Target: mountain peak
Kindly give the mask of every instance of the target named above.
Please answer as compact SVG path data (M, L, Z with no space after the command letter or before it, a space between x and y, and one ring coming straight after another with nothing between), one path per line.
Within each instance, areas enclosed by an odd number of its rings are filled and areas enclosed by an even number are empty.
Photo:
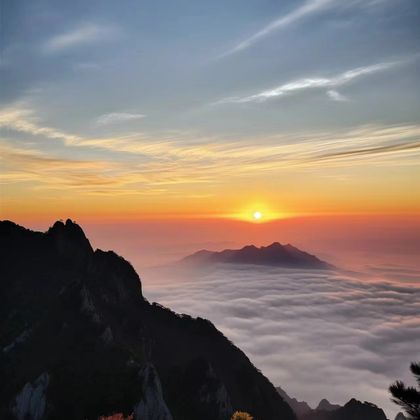
M274 387L252 364L249 359L207 320L177 314L159 304L151 304L142 297L140 279L130 264L112 251L93 250L79 225L70 220L56 222L46 233L34 232L9 222L0 222L0 248L3 257L0 263L0 310L7 323L0 323L0 367L3 374L1 382L9 385L0 391L0 418L26 418L95 419L118 412L144 419L223 420L230 418L233 412L242 409L263 420L296 420L292 410L276 392Z
M317 410L332 411L337 409L340 408L340 405L335 404L331 404L328 400L324 398L319 403L316 409Z
M332 268L329 264L306 252L300 250L290 244L284 245L277 241L267 246L257 247L253 244L244 246L240 249L226 249L220 252L202 251L185 257L181 262L196 264L229 263L236 264L248 264L297 268L327 269Z
M70 258L75 258L77 259L84 258L93 253L93 249L82 228L70 219L67 219L65 223L62 221L56 221L52 227L48 230L47 234L53 241L60 254L68 256Z

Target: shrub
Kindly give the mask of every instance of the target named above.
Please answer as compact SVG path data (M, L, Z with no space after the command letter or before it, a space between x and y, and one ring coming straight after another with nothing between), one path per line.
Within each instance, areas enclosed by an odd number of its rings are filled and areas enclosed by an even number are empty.
M236 411L233 415L231 419L232 420L253 420L253 417L249 414L245 412Z

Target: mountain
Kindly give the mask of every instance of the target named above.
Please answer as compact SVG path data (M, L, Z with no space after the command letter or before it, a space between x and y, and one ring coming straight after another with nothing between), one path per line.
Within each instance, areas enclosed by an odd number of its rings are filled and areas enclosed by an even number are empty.
M252 264L259 265L276 266L294 268L330 269L332 266L313 255L300 250L290 244L282 245L278 242L275 242L270 245L265 247L257 247L253 245L249 245L239 249L228 249L218 252L214 252L206 250L202 250L195 253L184 258L181 262L189 264L206 264L219 263L242 264Z
M259 420L295 420L295 415L270 382L252 364L243 352L236 347L207 320L178 314L156 303L151 304L144 298L140 279L130 264L112 251L94 250L80 227L71 221L57 222L45 233L30 231L9 221L0 222L0 396L0 418L24 420L59 419L94 419L115 413L134 414L134 420L228 420L234 410L247 411Z
M332 411L337 409L341 406L336 404L332 404L325 398L321 400L315 410Z
M295 398L291 397L280 387L275 387L278 392L282 397L289 405L292 409L298 418L303 415L313 410L312 409L305 401L299 401Z
M371 403L367 402L363 403L355 399L352 399L343 406L332 404L326 399L321 400L316 409L312 409L305 401L298 401L294 398L290 397L284 390L278 387L276 389L296 414L298 420L387 420L387 419L382 409ZM403 420L404 416L400 419Z

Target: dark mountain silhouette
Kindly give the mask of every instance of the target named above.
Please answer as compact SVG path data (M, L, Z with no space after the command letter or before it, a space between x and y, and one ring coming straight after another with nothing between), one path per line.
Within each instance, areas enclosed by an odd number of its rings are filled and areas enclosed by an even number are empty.
M0 400L0 419L94 419L117 412L127 414L134 413L135 420L226 420L236 410L247 411L259 420L293 420L296 416L268 380L251 363L244 353L236 347L207 320L178 314L156 303L151 304L143 297L140 279L130 264L112 251L93 250L79 225L69 220L57 223L45 233L33 232L8 221L0 222Z
M278 387L276 389L296 414L298 420L387 420L384 411L373 404L368 402L363 403L353 398L343 406L332 404L326 399L321 400L316 409L312 409L305 401L298 401L294 398L290 397L282 388Z
M316 408L316 410L331 411L333 411L341 407L339 406L341 405L333 404L332 404L325 398L321 400Z
M298 268L329 269L334 267L319 259L315 256L300 250L290 244L282 245L277 242L275 242L270 245L265 247L257 247L253 245L249 245L237 250L227 249L223 251L217 252L202 250L188 256L181 260L183 263L194 264L229 263L234 264L249 264Z
M312 409L305 401L299 401L295 398L291 397L280 387L276 387L276 389L283 398L289 405L295 413L298 418L303 415L313 410Z

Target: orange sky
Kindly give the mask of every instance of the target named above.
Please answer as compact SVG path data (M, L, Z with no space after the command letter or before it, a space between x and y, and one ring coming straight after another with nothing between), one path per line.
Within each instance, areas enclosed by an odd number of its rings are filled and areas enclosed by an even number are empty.
M221 218L217 219L197 219L117 221L101 221L82 218L74 218L83 227L94 247L114 250L134 264L141 274L143 267L170 262L201 249L219 250L243 246L247 244L266 245L275 241L290 243L344 268L360 268L365 265L386 264L401 264L411 266L418 266L418 256L420 252L420 216L397 216L359 215L333 216L328 216L288 218L266 223L254 223ZM23 220L16 220L28 227L39 230L45 230L53 223L53 219Z

